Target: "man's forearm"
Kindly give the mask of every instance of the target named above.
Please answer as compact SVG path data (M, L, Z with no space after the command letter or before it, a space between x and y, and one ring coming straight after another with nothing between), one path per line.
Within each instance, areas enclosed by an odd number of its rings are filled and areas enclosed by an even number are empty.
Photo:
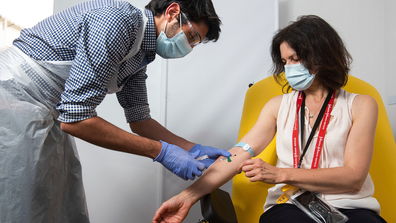
M96 145L109 149L117 151L124 152L137 155L145 156L154 159L160 152L162 146L160 142L141 137L125 131L119 128L99 117L93 117L82 121L70 123L61 123L61 130L81 139Z

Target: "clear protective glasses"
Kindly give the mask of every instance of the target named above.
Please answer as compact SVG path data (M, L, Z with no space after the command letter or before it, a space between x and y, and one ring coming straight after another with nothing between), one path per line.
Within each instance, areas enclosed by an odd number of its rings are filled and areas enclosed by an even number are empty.
M188 42L191 47L194 47L201 43L201 38L199 34L192 25L183 12L179 13L183 16L190 28L190 29L187 34L185 31L185 34L187 37Z

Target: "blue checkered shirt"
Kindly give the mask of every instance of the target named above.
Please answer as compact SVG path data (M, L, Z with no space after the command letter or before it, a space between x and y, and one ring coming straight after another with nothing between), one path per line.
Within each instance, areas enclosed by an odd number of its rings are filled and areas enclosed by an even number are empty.
M143 121L150 118L150 112L147 95L146 84L146 65L155 60L156 50L156 35L153 15L148 9L146 12L148 19L142 44L138 53L118 66L119 62L127 55L135 42L137 32L142 22L142 12L127 2L111 0L96 0L77 5L54 15L42 21L32 28L23 30L20 37L14 41L14 45L35 60L52 61L74 61L69 76L65 83L64 90L56 107L60 114L58 120L62 122L74 122L84 120L97 115L96 108L103 100L107 92L107 85L113 75L118 72L117 85L123 87L121 91L116 94L120 104L124 109L127 122Z

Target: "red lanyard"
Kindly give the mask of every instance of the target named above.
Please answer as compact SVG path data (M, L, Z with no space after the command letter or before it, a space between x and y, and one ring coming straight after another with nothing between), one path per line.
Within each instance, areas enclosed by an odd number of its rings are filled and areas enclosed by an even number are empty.
M318 117L315 125L319 125L318 124L323 115L324 115L323 121L320 128L316 145L312 164L311 169L318 169L319 160L321 153L324 139L327 127L329 122L330 116L334 102L335 91L334 90L329 99L330 92L327 99L322 108L321 114ZM301 158L299 157L298 126L299 126L298 119L298 114L300 110L305 109L301 107L304 103L305 97L304 92L300 91L297 99L296 108L296 115L295 122L293 128L292 142L293 148L293 168L299 168L301 164L303 156L308 148L310 140L306 146L304 150L303 154ZM310 139L316 130L316 128L314 128L311 133ZM326 110L323 110L326 103L327 102Z

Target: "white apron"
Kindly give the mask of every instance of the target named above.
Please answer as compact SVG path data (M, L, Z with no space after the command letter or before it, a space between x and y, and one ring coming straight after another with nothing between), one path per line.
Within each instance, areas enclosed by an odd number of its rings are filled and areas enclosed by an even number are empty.
M16 47L12 46L0 54L0 223L27 223L31 222L82 223L89 222L88 214L82 180L81 166L73 137L61 131L60 122L56 120L59 114L55 109L55 105L60 99L65 81L68 77L72 61L61 62L53 61L34 61ZM135 55L139 50L142 41L147 18L143 11L143 24L140 28L136 42L128 55L121 63ZM109 93L119 92L123 88L117 86L117 74L115 74L108 85Z

